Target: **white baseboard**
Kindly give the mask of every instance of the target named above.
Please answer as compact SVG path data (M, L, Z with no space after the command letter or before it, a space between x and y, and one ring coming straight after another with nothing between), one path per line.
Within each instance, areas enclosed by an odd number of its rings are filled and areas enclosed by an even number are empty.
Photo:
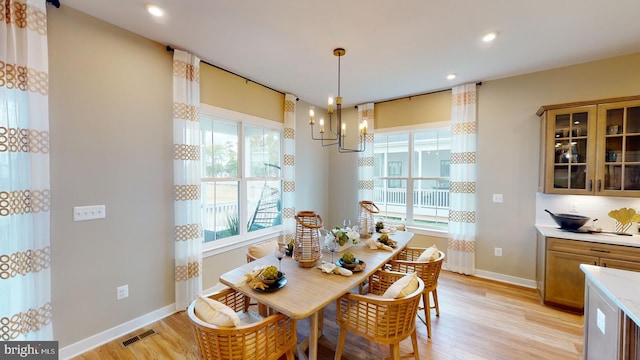
M536 281L528 279L516 277L508 275L481 270L476 269L474 276L488 279L506 283L522 286L524 287L536 289L537 287Z
M171 315L176 312L176 307L174 303L159 309L102 332L60 349L59 356L60 359L69 359L88 351L147 325Z
M537 285L535 280L526 279L498 273L481 270L476 269L473 275L478 277L510 284L536 289ZM444 270L448 270L446 261L444 262L442 268Z

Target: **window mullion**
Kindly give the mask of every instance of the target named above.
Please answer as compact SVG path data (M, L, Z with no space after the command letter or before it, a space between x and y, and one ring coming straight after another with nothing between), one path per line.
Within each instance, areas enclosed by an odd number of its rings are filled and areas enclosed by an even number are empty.
M407 156L408 160L408 174L406 182L407 193L406 198L406 221L411 224L415 223L414 222L413 215L413 193L414 183L412 178L413 174L413 133L410 132L408 142L408 152Z

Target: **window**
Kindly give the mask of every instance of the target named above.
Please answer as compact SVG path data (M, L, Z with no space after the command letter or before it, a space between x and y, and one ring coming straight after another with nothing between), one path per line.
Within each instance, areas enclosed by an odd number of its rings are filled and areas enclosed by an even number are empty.
M405 222L416 227L446 230L448 226L449 191L450 147L451 132L449 127L391 133L374 133L374 201L380 210L380 216L391 222Z
M205 250L237 242L248 237L255 237L280 230L282 222L282 173L281 169L282 147L282 124L226 110L205 106L201 112L200 125L201 142L202 220L204 234Z

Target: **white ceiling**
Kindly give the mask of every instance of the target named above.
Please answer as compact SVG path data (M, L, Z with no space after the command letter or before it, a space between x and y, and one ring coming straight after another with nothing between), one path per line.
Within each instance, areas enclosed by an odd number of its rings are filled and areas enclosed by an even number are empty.
M337 93L337 59L333 54L333 48L342 47L348 52L342 59L341 93L345 106L386 100L440 90L464 83L489 80L633 53L640 52L640 0L394 0L296 0L61 0L63 4L163 44L192 52L207 62L282 92L294 94L306 102L326 107L326 97ZM165 8L167 15L162 19L152 18L144 8L148 2ZM500 36L492 43L483 43L480 38L488 31L498 31ZM459 76L451 81L445 78L449 72Z

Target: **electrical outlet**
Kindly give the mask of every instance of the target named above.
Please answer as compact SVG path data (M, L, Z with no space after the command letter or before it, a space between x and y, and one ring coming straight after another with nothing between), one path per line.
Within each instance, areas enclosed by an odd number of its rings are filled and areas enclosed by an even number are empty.
M494 256L502 256L502 248L496 247L494 249Z
M578 212L577 208L577 204L575 203L570 203L569 206L569 212L573 213L577 213Z
M493 202L496 203L502 203L503 201L503 194L493 194Z
M73 208L73 217L74 221L84 221L88 220L101 219L106 217L106 205L93 205L91 206L79 206Z
M118 287L117 288L117 300L120 300L125 298L128 297L128 285L123 285Z

